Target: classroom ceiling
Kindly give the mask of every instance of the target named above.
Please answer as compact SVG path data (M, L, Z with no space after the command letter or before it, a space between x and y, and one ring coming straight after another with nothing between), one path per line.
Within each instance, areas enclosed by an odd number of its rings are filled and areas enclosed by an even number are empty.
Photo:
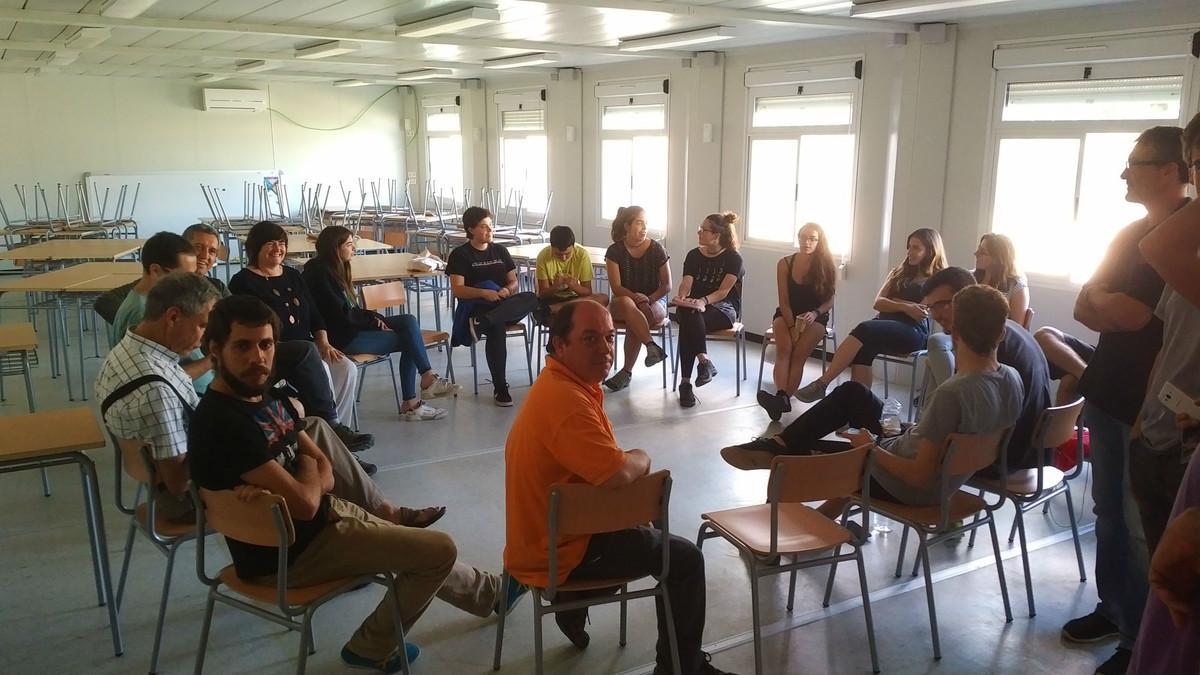
M446 69L427 73L449 79L480 77L502 72L534 72L554 67L578 67L635 60L690 57L697 50L724 51L733 48L844 34L914 32L917 22L949 22L1131 0L678 0L503 0L487 2L452 0L36 0L0 0L0 72L169 78L264 79L327 82L354 80L372 83L408 83L415 70ZM471 8L484 8L475 15L494 20L446 33L417 37L398 35L397 26ZM620 50L620 40L717 27L730 36L718 41L629 52ZM486 61L544 52L556 55L557 61L505 71L484 68ZM320 58L298 58L294 50L331 40L352 51ZM870 19L856 15L874 10L888 16Z

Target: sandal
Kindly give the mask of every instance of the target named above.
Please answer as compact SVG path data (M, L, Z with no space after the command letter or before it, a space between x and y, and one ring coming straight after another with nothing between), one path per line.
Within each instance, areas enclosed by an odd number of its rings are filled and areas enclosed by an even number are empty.
M436 522L445 515L448 507L442 506L428 507L421 509L414 509L407 507L397 507L400 514L399 524L406 527L419 528L424 528L428 527Z

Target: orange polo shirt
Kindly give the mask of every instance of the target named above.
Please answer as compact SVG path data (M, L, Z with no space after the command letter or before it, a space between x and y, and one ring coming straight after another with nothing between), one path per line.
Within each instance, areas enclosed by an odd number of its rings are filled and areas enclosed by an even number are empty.
M611 425L603 409L603 394L598 384L586 383L554 358L550 358L522 405L510 430L505 449L506 471L506 543L504 561L506 569L522 583L542 587L548 586L548 506L550 486L556 483L579 483L602 484L622 468L626 460L624 452L617 446ZM557 544L559 583L582 561L590 537L560 535Z

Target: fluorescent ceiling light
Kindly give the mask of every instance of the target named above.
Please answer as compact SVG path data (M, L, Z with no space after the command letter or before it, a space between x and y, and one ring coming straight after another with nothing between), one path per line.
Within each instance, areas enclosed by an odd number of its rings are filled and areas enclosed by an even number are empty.
M496 9L476 6L462 10L419 21L398 25L396 33L400 36L417 38L455 32L484 24L499 21L500 15Z
M301 59L317 59L341 55L357 51L358 47L355 43L344 41L328 41L293 50L294 56Z
M730 39L736 36L732 27L716 26L706 28L674 33L638 38L620 39L618 50L634 52L656 49L663 49Z
M502 69L529 66L534 66L558 62L560 58L559 54L542 52L543 53L534 53L510 57L486 60L483 63L483 67L487 69Z
M971 8L1011 1L1012 0L878 0L854 5L851 9L849 16L867 18L882 18L962 8Z
M451 69L443 68L430 68L400 73L397 73L395 79L405 81L431 79L450 76L454 73Z
M333 86L341 88L368 86L372 85L374 83L355 79L346 79L334 81Z
M228 79L229 75L215 74L202 74L194 77L194 82L204 84L211 83Z
M100 9L99 14L106 17L127 19L136 17L140 15L152 6L159 0L109 0Z
M244 73L256 73L276 68L276 65L263 60L251 60L237 63L235 67L236 71Z
M85 49L97 46L112 36L110 28L96 27L82 27L64 41L65 46L75 49Z

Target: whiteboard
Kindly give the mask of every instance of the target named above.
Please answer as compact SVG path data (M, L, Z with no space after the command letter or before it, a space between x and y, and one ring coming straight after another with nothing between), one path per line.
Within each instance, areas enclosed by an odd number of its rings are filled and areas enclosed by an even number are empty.
M211 218L212 214L201 190L201 184L213 186L221 190L220 195L227 215L232 219L240 218L244 210L243 190L246 181L262 185L265 178L283 177L280 170L252 170L189 172L134 172L122 173L84 172L85 185L90 198L97 193L102 202L108 189L108 202L105 218L112 218L122 185L128 185L125 213L129 213L135 189L140 182L133 218L138 223L139 236L145 238L159 231L168 231L181 234L186 227L199 222L201 218Z

